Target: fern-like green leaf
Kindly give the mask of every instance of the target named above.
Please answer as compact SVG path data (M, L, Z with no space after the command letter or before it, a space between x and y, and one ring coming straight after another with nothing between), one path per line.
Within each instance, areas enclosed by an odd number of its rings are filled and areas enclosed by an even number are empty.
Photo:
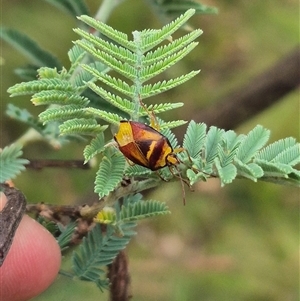
M134 104L130 101L126 99L120 97L107 91L101 87L99 87L95 84L90 82L86 84L88 85L88 87L97 94L116 107L125 112L131 115L134 110Z
M123 222L133 221L159 215L163 215L171 213L170 212L166 203L152 200L147 200L149 201L140 201L136 203L127 205L128 206L122 206L120 213L120 220Z
M191 157L195 158L199 156L202 148L205 142L206 134L206 125L203 123L198 124L194 121L192 120L189 124L183 140L183 148L187 149Z
M257 125L254 129L249 132L249 133L241 143L241 144L237 153L237 158L241 161L245 163L248 163L261 148L265 145L268 140L270 135L270 131L266 129L259 125Z
M90 160L97 154L103 152L105 145L104 135L103 132L99 134L90 142L90 144L86 146L83 152L85 160L84 164L85 163L88 163L86 162Z
M282 139L271 144L266 147L259 152L255 158L268 161L288 164L291 165L295 165L299 163L300 159L300 144L295 142L297 141L294 138L290 137L288 138Z
M176 121L162 122L159 124L160 131L161 131L163 135L167 135L166 134L164 130L171 129L176 127L181 126L187 123L187 121L181 120L174 120Z
M176 137L172 131L168 127L166 128L161 128L160 133L161 131L161 134L168 138L169 141L173 149L177 148L178 146L178 141Z
M221 167L225 167L226 166L232 162L236 154L237 148L231 152L229 150L225 149L219 145L219 149L218 153L219 163Z
M163 41L167 39L176 31L187 22L187 20L191 18L194 15L195 11L194 9L189 9L189 10L172 22L166 25L160 30L156 30L151 33L153 34L149 34L149 31L145 30L141 32L142 38L141 49L144 53L156 46L160 44Z
M140 109L140 116L149 116L149 112L153 112L155 115L161 113L178 108L182 107L185 104L181 102L177 102L179 103L161 103L152 105L152 104L147 107L147 110L145 110L142 106ZM179 126L178 124L177 126Z
M68 248L68 246L70 243L77 225L76 222L71 222L65 227L60 226L59 229L61 232L61 234L57 237L57 241L61 250L62 251L63 251Z
M126 176L130 177L135 176L139 176L148 177L152 172L151 170L142 166L136 165L129 165L126 169L124 173Z
M97 283L102 288L108 288L101 286L100 278L103 282L103 277L105 277L105 271L102 269L111 264L114 259L122 249L124 249L132 237L135 233L132 229L136 225L133 223L125 223L127 224L120 225L123 236L119 237L115 235L114 227L107 225L105 233L103 233L99 224L97 224L83 241L78 251L73 253L72 259L73 269L76 275L80 279Z
M276 162L290 165L292 166L298 164L300 161L300 145L298 144L288 148L284 151L280 153L275 157L273 161Z
M220 166L223 167L227 166L227 165L232 163L234 158L235 158L239 146L244 137L243 135L236 136L238 135L234 132L232 131L228 131L223 133L221 142L218 146L219 150L218 155Z
M179 61L197 46L198 42L193 42L181 50L169 56L165 59L161 61L158 61L154 64L147 66L142 69L141 70L139 77L141 82L145 82L154 77L158 75L175 64Z
M76 276L83 280L90 281L96 281L97 279L105 277L105 270L101 269L102 265L99 264L99 254L102 250L103 246L103 242L104 238L100 226L96 225L93 230L89 232L87 238L84 238L78 252L74 252L72 257L73 269ZM115 253L110 256L114 257Z
M230 130L225 132L224 131L222 138L223 138L223 142L222 144L226 150L230 150L230 152L231 152L237 148L238 148L241 142L245 137L245 135L237 135L234 131Z
M106 151L100 165L96 175L95 184L95 192L99 194L99 199L105 196L114 189L117 185L122 179L125 166L125 157L119 152L112 154L112 156L110 152Z
M111 113L106 111L93 108L89 107L90 108L86 108L85 111L94 116L102 119L112 124L114 124L119 125L120 121L124 119L123 117L116 114Z
M263 170L258 164L254 163L246 164L242 161L236 158L235 159L234 163L237 170L237 174L243 177L248 178L256 182L258 178L262 177L264 174Z
M34 105L51 105L49 104L66 105L73 104L79 106L85 106L89 103L88 99L79 95L75 93L71 93L70 91L57 91L51 90L49 91L42 91L34 94L34 95L31 100Z
M64 67L59 71L55 68L45 67L46 66L42 67L37 70L39 79L59 79L68 81L70 77L67 71Z
M84 92L85 89L88 82L91 81L91 82L96 80L99 78L97 78L91 73L83 68L81 67L84 65L80 65L79 71L79 73L77 68L75 71L75 76L73 76L74 80L74 84L75 83L77 87L80 87L80 92ZM110 68L104 64L100 62L96 61L88 65L95 69L102 74L105 74L110 71Z
M90 65L82 65L82 68L87 71L96 79L128 97L128 99L123 99L117 95L106 91L104 87L98 87L92 82L86 83L94 92L125 113L135 120L142 116L150 114L140 104L140 100L163 92L185 82L192 77L196 75L199 71L193 71L185 75L170 80L143 86L142 83L157 75L173 65L187 54L195 47L197 43L193 41L201 34L201 30L196 30L177 40L170 43L170 45L160 47L145 56L143 54L145 45L154 47L167 38L194 14L194 10L189 10L188 12L160 30L146 30L133 33L133 42L129 42L127 35L115 30L110 27L87 16L81 16L79 19L108 37L114 42L108 41L79 29L74 30L84 39L76 41L76 44L93 56L99 61L134 83L132 86L120 79L115 78ZM173 106L162 105L159 109L151 111L156 114L165 111ZM181 121L167 125L161 125L166 127L177 126L184 123ZM116 119L109 120L108 115L101 113L107 122L114 122ZM156 40L159 37L161 41Z
M206 140L205 155L206 163L208 164L213 163L214 159L217 157L218 153L218 146L222 138L224 131L213 126L211 126L207 134Z
M102 39L81 29L74 29L74 31L78 34L85 40L83 43L87 43L85 42L88 41L91 43L90 47L94 47L92 45L94 45L100 50L110 54L111 55L121 61L133 65L136 63L137 58L136 54L133 53L129 50ZM82 45L83 44L79 41L78 40L78 45Z
M86 53L82 48L75 44L68 52L68 56L71 63L72 64L70 69L69 72L71 75L74 71L79 65L84 57Z
M133 95L133 87L130 86L125 82L119 79L117 79L109 75L99 71L91 66L87 65L82 65L83 68L89 72L99 80L101 81L110 87L117 90L118 91L127 96L132 97ZM93 86L94 85L90 84L92 88Z
M104 131L107 127L108 126L101 126L97 123L95 119L89 118L91 119L80 118L76 118L74 119L68 120L63 123L63 124L59 126L60 132L62 135L71 134L91 135L93 136Z
M207 179L207 175L201 172L195 172L195 170L191 169L187 169L186 174L187 179L189 180L189 184L192 185L200 181L206 181Z
M291 137L283 139L282 139L275 142L269 145L264 148L259 152L257 154L255 157L255 158L268 161L272 161L278 154L283 152L287 149L296 145L296 139Z
M112 40L116 42L125 48L127 48L133 51L135 51L136 48L134 43L130 41L128 41L128 37L126 34L114 29L106 24L96 20L91 17L84 15L77 18L82 21L107 37Z
M74 92L74 88L69 81L63 81L60 79L55 79L57 78L53 79L44 79L16 84L8 89L8 93L10 93L12 97L16 96L32 94L48 90L59 91L65 91Z
M159 47L153 51L149 51L145 56L143 63L144 66L151 65L157 61L163 60L167 58L169 56L177 52L181 49L185 47L195 40L198 37L202 34L202 30L198 29L197 29L184 36L172 41L172 42L166 45Z
M133 82L136 77L136 71L134 67L127 63L123 63L123 62L115 58L110 54L103 51L97 50L89 45L87 45L85 41L79 40L81 41L76 41L77 44L84 49L98 60L109 67L125 77L129 79Z
M201 71L197 70L199 71L192 71L189 73L173 79L166 81L158 82L152 85L152 84L147 85L143 85L140 94L142 99L143 98L144 99L161 93L174 88L184 83L199 73Z
M39 215L36 220L39 224L40 224L55 237L57 236L59 231L63 232L62 227L64 226L59 226L58 224L53 221L51 221L40 215Z
M300 174L299 170L295 170L287 176L283 177L265 177L260 178L260 180L269 182L282 185L290 185L294 187L300 187Z
M79 118L88 117L86 112L84 111L82 106L75 105L71 104L73 105L68 105L58 108L51 108L47 109L41 113L39 115L40 120L44 123L46 123L52 121L59 121L71 119L75 118Z
M215 158L215 165L217 169L219 178L220 178L221 182L221 186L223 186L230 183L236 178L237 172L237 168L232 164L227 164L223 166L221 164L219 158Z
M264 160L256 159L255 162L257 164L263 169L265 178L266 177L282 177L287 178L289 173L293 172L295 170L289 165L276 162L271 162Z
M22 150L22 146L13 144L8 146L7 146L3 149L0 152L0 183L3 183L8 180L16 177L21 171L25 170L25 165L29 163L29 161L25 159L20 158L23 154Z

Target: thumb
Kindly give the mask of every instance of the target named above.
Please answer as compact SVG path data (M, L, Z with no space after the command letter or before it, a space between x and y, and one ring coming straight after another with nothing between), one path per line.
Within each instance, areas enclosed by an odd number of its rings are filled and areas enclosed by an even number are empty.
M0 300L20 301L24 301L38 295L46 289L54 280L58 272L60 266L61 256L59 247L53 236L43 227L33 219L26 215L24 215L17 230L12 244L8 254L0 270ZM0 194L0 211L7 201L4 194Z

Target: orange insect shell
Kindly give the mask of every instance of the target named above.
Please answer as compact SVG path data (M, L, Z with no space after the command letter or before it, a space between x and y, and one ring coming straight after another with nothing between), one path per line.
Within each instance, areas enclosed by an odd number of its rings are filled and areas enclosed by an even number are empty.
M124 156L134 163L145 167L155 171L164 167L178 164L179 161L168 139L155 129L145 124L139 122L122 120L120 123L119 131L115 134L114 138Z

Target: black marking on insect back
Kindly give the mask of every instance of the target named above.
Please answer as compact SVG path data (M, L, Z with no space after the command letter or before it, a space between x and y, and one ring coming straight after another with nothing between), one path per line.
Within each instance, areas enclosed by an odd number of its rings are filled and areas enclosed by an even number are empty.
M136 145L135 143L131 143L124 146L120 149L120 150L126 158L127 158L134 163L144 167L148 168L148 162L147 160L141 151Z
M151 144L154 141L150 140L141 140L139 141L135 141L135 143L140 150L144 157L147 158L147 153L149 152Z
M156 170L162 168L166 166L166 162L164 156L166 156L164 148L166 142L165 139L160 139L162 140L157 141L152 149L152 151L148 159L149 161L149 166L150 166L152 170Z

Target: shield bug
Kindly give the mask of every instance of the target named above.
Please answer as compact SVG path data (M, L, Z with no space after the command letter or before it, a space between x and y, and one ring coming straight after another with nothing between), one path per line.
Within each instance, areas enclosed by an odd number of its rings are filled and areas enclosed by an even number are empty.
M139 122L122 120L120 123L119 131L115 134L114 138L118 145L120 150L126 158L136 164L146 167L153 171L157 171L162 168L168 166L173 175L180 178L183 187L183 182L186 182L190 186L187 182L183 180L177 167L180 162L176 154L185 150L182 148L173 149L168 139L157 130L150 126ZM177 174L173 174L172 167L175 167ZM183 192L184 204L185 202L185 194L183 188Z

